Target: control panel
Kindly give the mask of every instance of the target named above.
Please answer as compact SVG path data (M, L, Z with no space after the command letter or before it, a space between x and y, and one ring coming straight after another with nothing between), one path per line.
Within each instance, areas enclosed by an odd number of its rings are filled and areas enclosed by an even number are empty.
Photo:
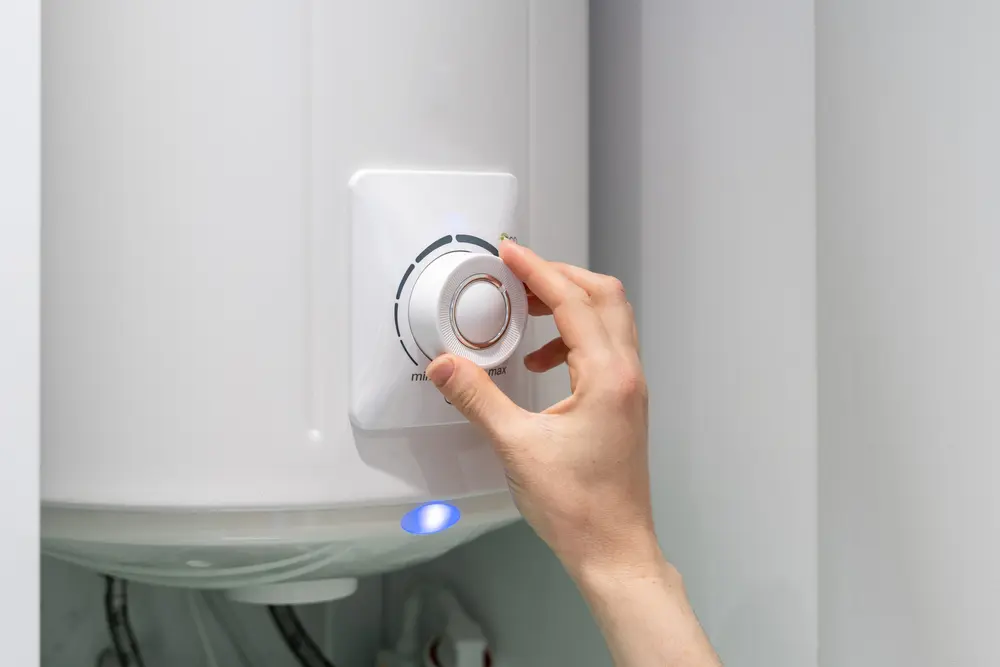
M519 347L527 326L527 298L523 284L500 259L497 246L504 236L524 243L526 231L516 220L517 182L513 174L499 173L366 170L355 173L350 182L351 198L351 421L360 430L379 430L461 423L465 418L446 401L428 379L425 370L429 362L444 352L465 357L487 370L491 378L512 400L527 407L529 386Z

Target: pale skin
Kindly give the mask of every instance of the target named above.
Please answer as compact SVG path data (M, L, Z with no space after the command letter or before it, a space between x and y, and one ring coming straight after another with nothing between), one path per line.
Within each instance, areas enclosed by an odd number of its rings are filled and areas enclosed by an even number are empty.
M567 364L572 395L540 413L527 412L508 399L481 368L464 359L449 355L439 357L427 369L428 376L451 403L488 434L505 467L511 492L522 515L556 554L587 601L603 633L617 667L720 667L720 662L691 608L679 572L664 558L654 531L650 496L647 445L647 393L632 310L619 280L575 267L544 260L528 249L505 240L501 245L501 258L527 286L532 316L553 316L561 336L525 357L525 366L538 373Z

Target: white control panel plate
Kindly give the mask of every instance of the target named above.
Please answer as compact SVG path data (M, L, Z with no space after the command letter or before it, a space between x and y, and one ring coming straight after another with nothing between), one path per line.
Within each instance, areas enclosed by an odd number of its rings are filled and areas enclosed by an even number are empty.
M502 233L526 243L527 228L516 216L517 181L513 174L390 170L362 170L353 175L349 185L351 192L351 342L350 359L351 379L350 418L355 427L365 430L385 430L465 422L460 413L443 399L424 372L429 361L416 344L408 320L410 294L420 273L442 254L457 252L496 254ZM488 371L498 386L519 405L530 406L530 384L522 362L526 349L519 348L506 364Z

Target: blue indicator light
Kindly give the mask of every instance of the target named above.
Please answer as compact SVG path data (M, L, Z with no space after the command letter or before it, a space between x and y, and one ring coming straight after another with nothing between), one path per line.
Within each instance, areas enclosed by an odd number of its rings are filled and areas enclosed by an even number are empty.
M420 506L412 510L403 516L401 523L402 530L412 534L423 535L441 532L456 524L461 519L461 514L458 508L450 504L441 502L431 502Z

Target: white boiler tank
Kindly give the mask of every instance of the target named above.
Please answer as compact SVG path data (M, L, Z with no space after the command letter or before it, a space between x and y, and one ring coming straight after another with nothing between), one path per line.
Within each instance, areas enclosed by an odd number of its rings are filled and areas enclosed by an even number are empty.
M103 572L151 583L227 590L240 599L278 602L305 581L316 598L348 593L352 578L428 559L518 517L491 446L441 397L423 373L429 359L446 350L472 358L519 404L536 408L540 382L524 371L521 356L548 334L527 329L525 289L496 256L502 235L576 263L585 259L586 0L149 1L45 2L43 18L43 363L42 532L45 552Z

